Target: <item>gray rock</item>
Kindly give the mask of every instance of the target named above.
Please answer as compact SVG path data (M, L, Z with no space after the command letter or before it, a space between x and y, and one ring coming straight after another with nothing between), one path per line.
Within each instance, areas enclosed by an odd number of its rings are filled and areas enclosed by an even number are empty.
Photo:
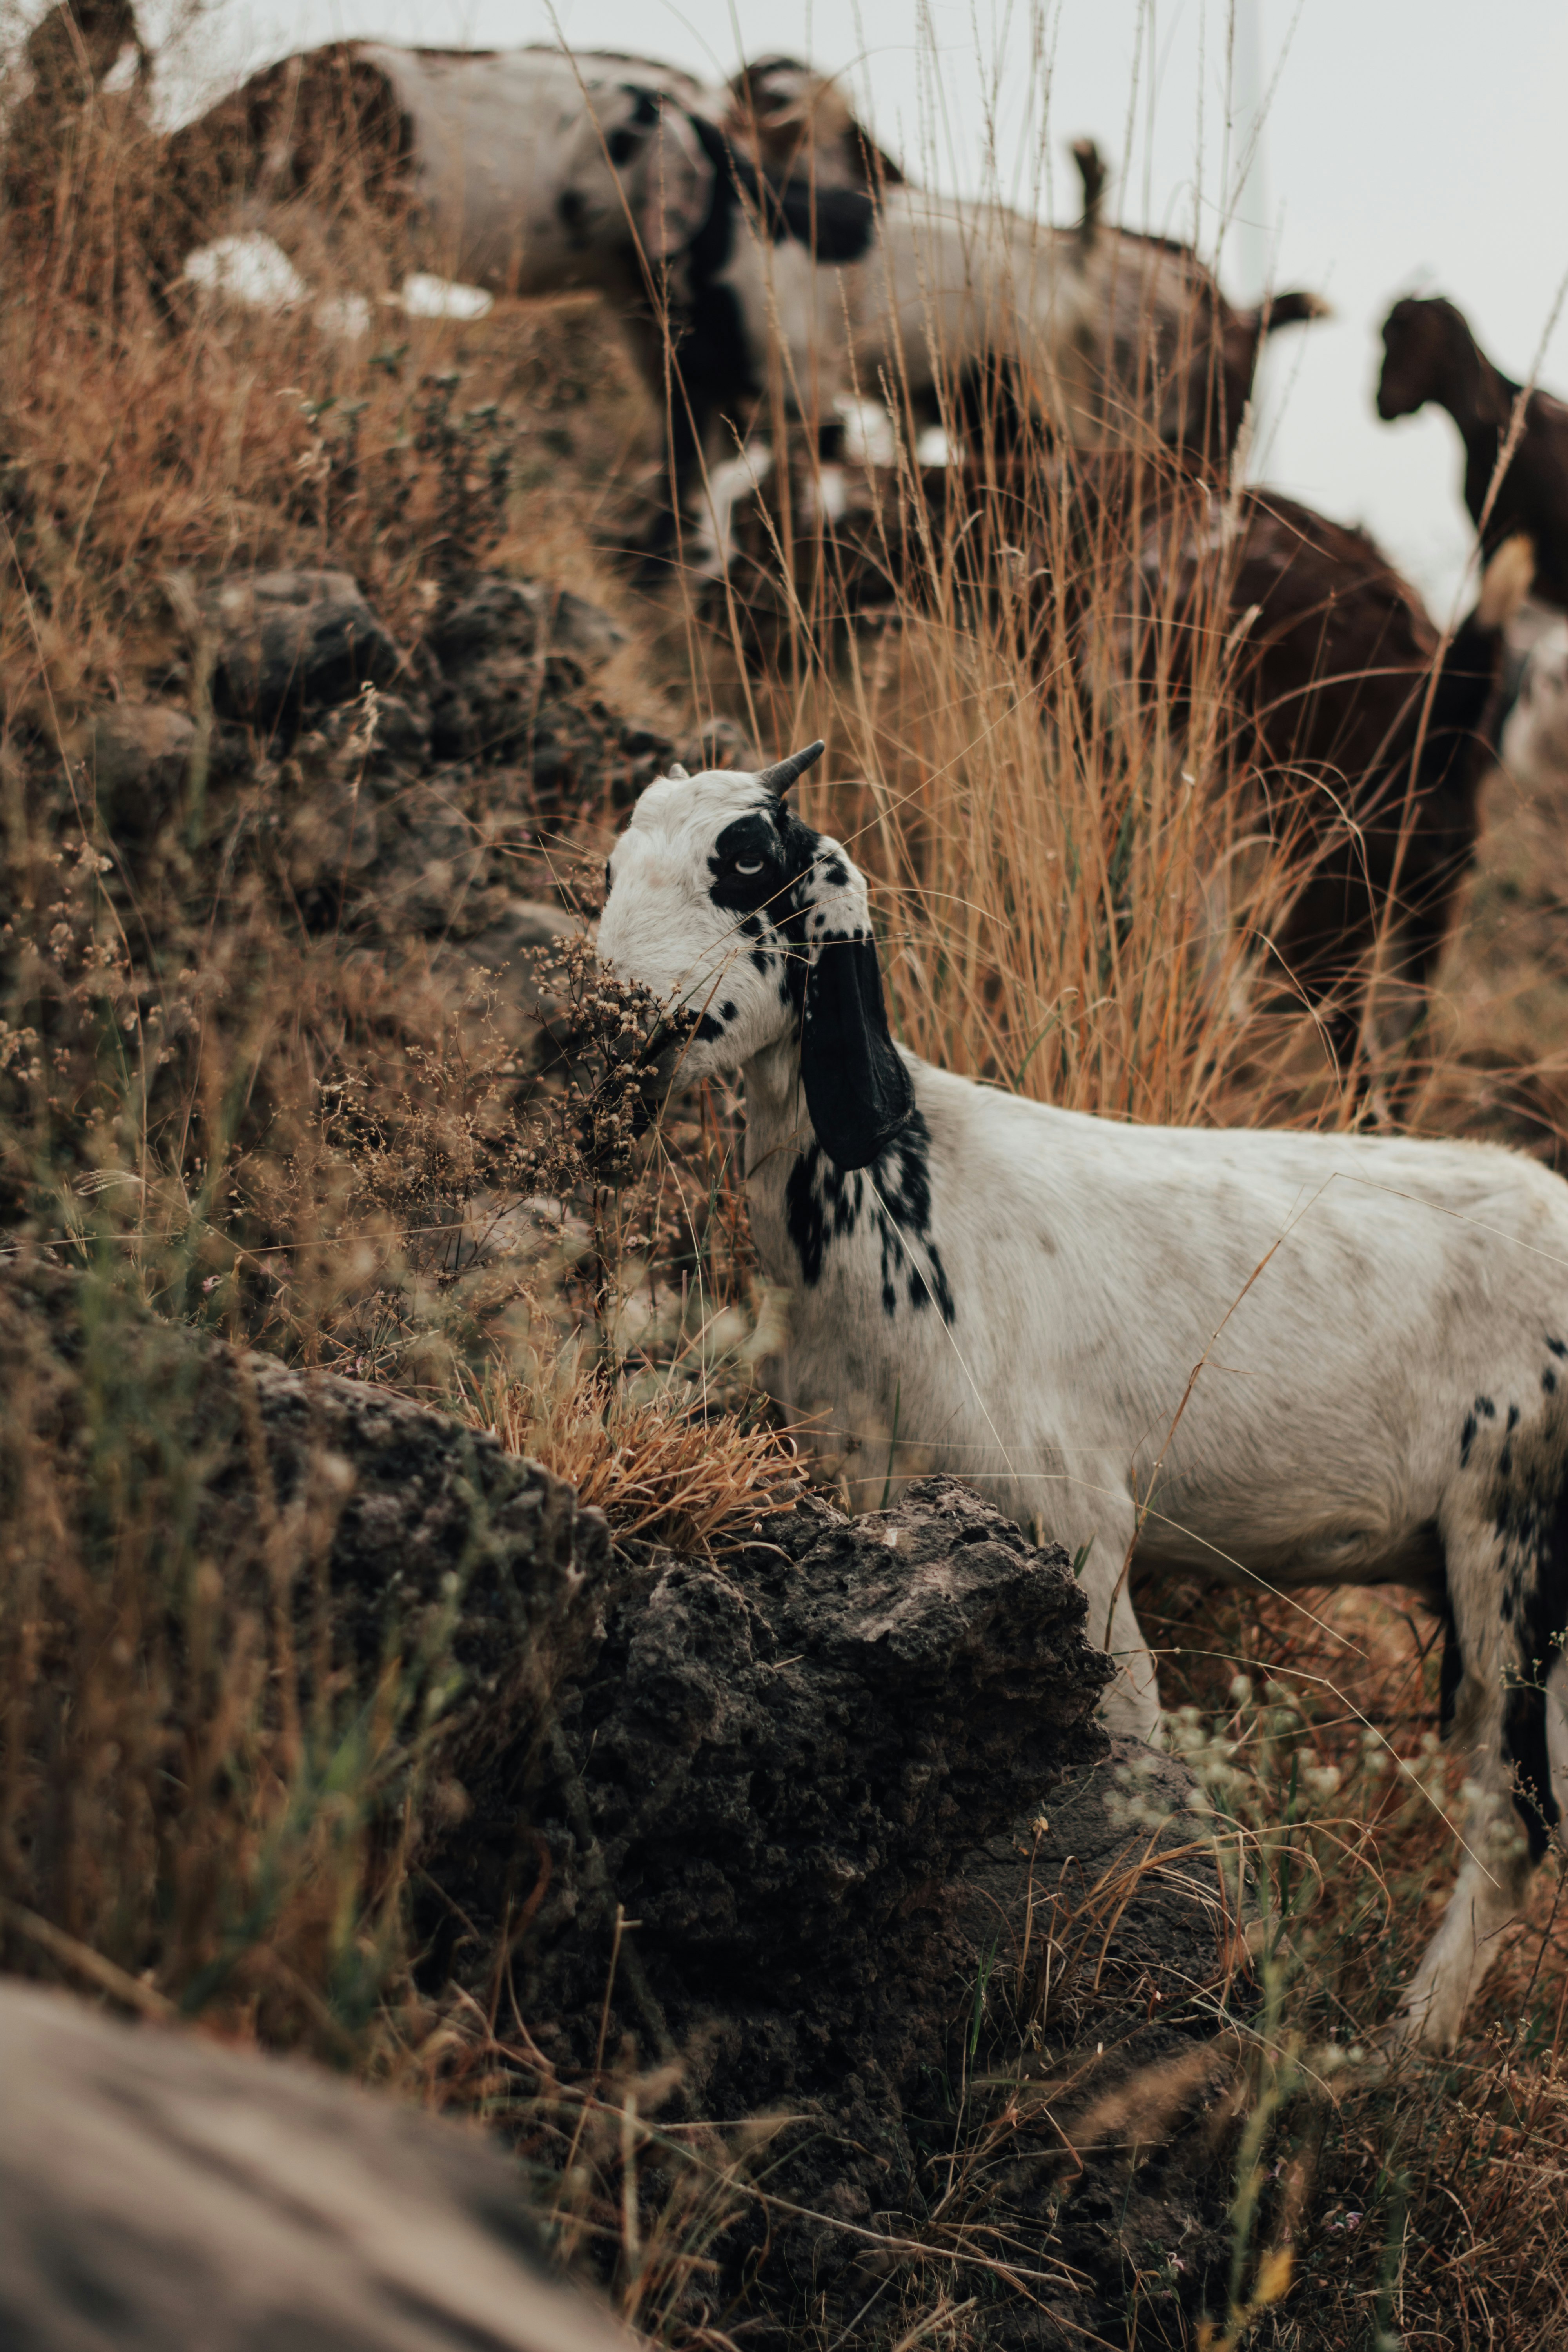
M87 764L100 816L115 840L139 845L150 839L181 798L196 740L196 728L187 713L166 704L114 704L92 715L79 731L70 748Z
M482 574L432 627L429 641L447 672L457 675L476 662L505 655L530 657L565 654L590 668L603 664L629 641L625 631L598 607L568 590L500 574Z
M346 757L382 794L420 773L428 761L431 739L430 714L418 700L378 689L375 699L374 730L370 731L361 697L323 715L313 730L331 751Z
M348 701L366 681L390 687L402 667L397 648L349 574L332 571L290 570L228 577L216 583L197 599L202 621L217 635L213 704L221 714L263 730L293 729L310 712Z
M0 2000L0 2342L34 2352L98 2352L110 2346L168 2352L456 2352L482 2343L496 2352L628 2352L631 2341L595 2305L543 2276L517 2168L480 2137L310 2071L167 2030L121 2025L57 1994L5 1984Z
M720 717L710 719L676 745L676 757L693 774L713 770L755 771L763 765L761 755L746 730L731 719Z

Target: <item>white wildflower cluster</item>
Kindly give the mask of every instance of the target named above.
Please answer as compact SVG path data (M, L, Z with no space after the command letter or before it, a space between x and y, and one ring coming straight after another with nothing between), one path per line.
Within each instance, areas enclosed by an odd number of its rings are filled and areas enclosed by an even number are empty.
M1152 1750L1144 1750L1116 1769L1114 1787L1108 1796L1107 1812L1113 1824L1123 1829L1160 1830L1177 1811L1177 1801L1167 1789L1154 1785L1162 1771L1162 1759Z

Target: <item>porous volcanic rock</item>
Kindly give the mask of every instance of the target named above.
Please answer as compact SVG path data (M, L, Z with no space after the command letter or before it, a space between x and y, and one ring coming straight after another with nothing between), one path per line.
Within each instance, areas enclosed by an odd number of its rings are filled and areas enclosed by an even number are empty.
M479 658L526 658L550 653L568 655L590 668L605 661L628 642L626 632L602 609L569 590L500 573L482 573L473 578L442 613L431 629L429 641L444 667L468 668Z
M78 1448L89 1384L199 1470L193 1538L237 1611L281 1590L293 1597L302 1658L321 1642L350 1692L402 1659L405 1701L439 1745L441 1799L401 1829L417 1860L419 1971L431 1994L491 1994L500 1952L531 2043L564 2083L665 2062L669 2121L766 2130L765 2193L724 2236L719 2285L747 2315L748 2340L779 2341L807 2315L842 2329L914 2239L940 2247L956 2150L984 2143L986 2158L963 2205L982 2242L1026 2248L1036 2283L1015 2294L954 2249L942 2286L986 2306L978 2343L1046 2352L1083 2340L1174 2344L1224 2273L1242 1943L1186 1774L1129 1742L1113 1748L1093 1716L1110 1668L1085 1636L1085 1601L1068 1563L952 1479L917 1481L893 1508L852 1521L818 1496L766 1517L722 1563L623 1546L562 1482L448 1417L371 1386L290 1369L151 1317L107 1328L100 1292L39 1261L0 1268L0 1374L16 1405L0 1455Z

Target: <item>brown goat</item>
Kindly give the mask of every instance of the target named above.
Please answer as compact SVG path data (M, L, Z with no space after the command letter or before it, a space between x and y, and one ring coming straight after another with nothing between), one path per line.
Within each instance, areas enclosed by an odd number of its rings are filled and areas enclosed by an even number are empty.
M1222 500L1194 473L1075 457L1059 461L927 468L903 498L891 478L867 478L863 495L836 523L796 543L797 607L865 617L897 613L913 583L931 578L930 549L951 550L961 597L1001 610L1000 574L1031 584L1010 609L1044 662L1060 642L1043 616L1065 574L1069 628L1086 610L1083 583L1112 567L1112 603L1126 617L1117 659L1123 677L1183 705L1208 646L1222 656L1231 772L1247 780L1299 865L1300 883L1274 948L1292 987L1321 1011L1341 1066L1350 1066L1367 1025L1365 983L1381 944L1381 982L1367 1045L1387 1048L1417 1022L1479 836L1478 792L1489 758L1483 733L1501 663L1502 631L1530 586L1524 544L1510 541L1490 566L1479 601L1447 648L1416 594L1370 539L1278 494L1253 490ZM742 520L731 586L762 643L789 624L773 588L768 527L755 515Z
M1385 422L1415 413L1431 400L1447 409L1458 426L1466 450L1463 498L1479 530L1521 387L1503 374L1479 347L1462 313L1447 299L1406 298L1394 305L1384 324L1384 358L1377 394L1377 413ZM1568 406L1547 392L1532 391L1526 401L1522 427L1480 536L1486 556L1521 531L1530 536L1535 550L1535 593L1544 601L1568 610Z
M1311 1002L1324 1007L1342 1066L1353 1055L1363 1030L1363 987L1381 938L1384 976L1395 985L1373 1024L1386 1045L1399 1024L1413 1027L1438 961L1479 836L1479 788L1489 760L1484 724L1497 691L1505 628L1531 584L1528 549L1508 541L1489 571L1479 599L1446 646L1417 596L1370 539L1276 493L1244 495L1220 605L1210 625L1242 632L1231 690L1237 723L1237 754L1267 799L1279 799L1300 822L1303 879L1276 947L1281 966ZM1205 511L1187 506L1174 531L1163 521L1152 546L1177 572L1175 604L1189 580L1195 595L1210 556L1213 501Z

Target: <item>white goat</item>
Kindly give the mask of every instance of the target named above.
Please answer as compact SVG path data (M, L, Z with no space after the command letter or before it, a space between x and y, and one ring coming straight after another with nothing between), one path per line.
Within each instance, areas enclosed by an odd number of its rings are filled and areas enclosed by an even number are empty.
M1157 1735L1156 1676L1126 1591L1129 1557L1266 1587L1393 1580L1416 1587L1447 1625L1443 1715L1473 1755L1464 1860L1450 1904L1389 2035L1449 2047L1499 1931L1515 1916L1568 1791L1568 1186L1537 1164L1496 1147L1340 1135L1142 1129L1040 1106L931 1067L891 1044L863 877L838 842L808 829L782 799L820 743L761 773L674 774L647 787L613 852L598 947L605 961L689 1016L661 1069L665 1083L742 1074L752 1231L765 1271L793 1293L793 1329L781 1394L790 1409L889 1431L1081 1554L1092 1631L1120 1662L1104 1712L1116 1729Z

